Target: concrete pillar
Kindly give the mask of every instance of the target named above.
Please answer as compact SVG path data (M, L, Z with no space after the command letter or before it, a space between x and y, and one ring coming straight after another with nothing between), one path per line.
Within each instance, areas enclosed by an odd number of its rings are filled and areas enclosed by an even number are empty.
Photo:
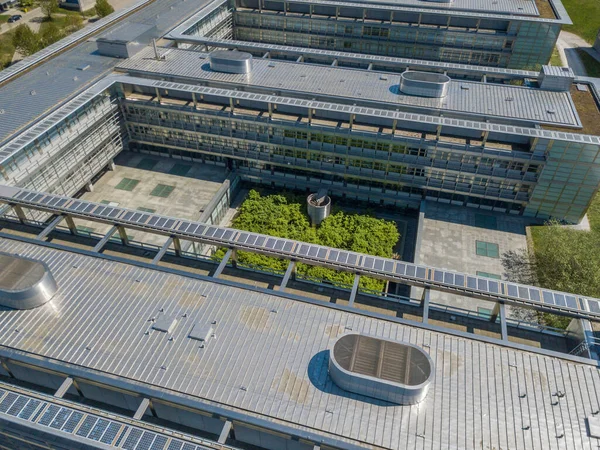
M143 398L135 413L133 417L136 420L141 420L145 413L148 408L150 401L148 398Z
M430 302L430 289L426 287L423 291L421 302L421 305L423 309L422 316L422 322L424 323L428 323L429 308Z
M499 316L500 320L501 332L501 336L502 340L508 340L507 326L506 315L506 311L504 303L496 303L493 309L491 314L490 321L495 323Z
M78 234L76 226L72 217L70 216L65 216L65 220L70 231L72 235L76 235Z
M110 171L114 171L115 169L115 165L114 160L110 160L107 165L107 169Z
M290 261L288 265L281 284L278 290L282 292L286 290L285 289L290 278L293 277L295 278L295 273L296 265L295 261Z
M96 245L93 250L95 252L100 252L112 236L117 230L118 227L115 224Z
M182 249L180 239L177 237L173 236L172 239L173 240L173 244L176 256L181 256Z
M18 218L21 223L26 223L27 219L25 214L21 206L20 205L10 204L10 205L14 211Z
M36 240L42 240L46 238L58 225L65 217L61 215L55 217L52 221L36 238Z
M219 265L217 269L212 276L214 278L218 278L226 266L233 252L233 249L229 248L227 251Z
M92 183L90 182L92 181L88 181L84 186L84 188L86 191L87 192L93 192L94 188Z
M151 264L155 265L159 263L162 258L166 253L173 241L173 237L169 237L165 243L163 245L157 254L153 259L151 263Z
M74 381L71 377L67 377L63 382L56 392L55 391L54 397L61 398L65 395L69 388L73 385L73 381Z
M119 233L121 241L123 245L128 245L129 243L129 239L127 235L126 230L123 226L118 226L117 229Z
M225 444L226 440L230 437L230 434L233 428L233 425L231 421L226 421L224 424L218 439L218 443L221 444Z
M360 278L360 274L355 274L353 285L350 296L349 302L349 306L353 307L358 290Z

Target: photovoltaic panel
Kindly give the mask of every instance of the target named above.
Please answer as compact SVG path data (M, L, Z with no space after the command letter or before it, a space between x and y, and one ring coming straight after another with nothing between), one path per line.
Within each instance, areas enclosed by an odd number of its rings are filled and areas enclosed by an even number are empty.
M129 433L122 446L123 449L128 450L134 450L135 447L140 439L142 435L142 430L136 428L132 428Z
M422 280L430 280L424 287L432 287L462 295L491 300L504 300L527 306L535 307L542 302L551 309L563 308L567 311L579 310L584 318L590 303L579 303L576 296L533 287L479 277L382 258L350 252L247 232L242 232L213 225L208 225L167 217L142 213L48 194L42 194L23 189L10 191L1 198L28 207L36 207L56 213L66 213L87 218L110 218L112 223L126 225L129 223L139 225L144 230L155 230L161 234L177 228L181 238L197 239L201 242L219 246L230 246L235 241L249 251L268 252L286 258L297 259L306 263L326 261L334 269L377 275L381 278L396 282L419 286ZM49 205L59 204L60 201L66 206L59 211L53 210ZM591 318L595 318L598 314L590 309ZM31 204L32 201L43 202Z
M162 436L156 436L156 437L150 448L150 450L163 450L168 440L166 437Z
M590 311L597 313L600 313L600 303L597 301L588 299L588 301L587 301Z

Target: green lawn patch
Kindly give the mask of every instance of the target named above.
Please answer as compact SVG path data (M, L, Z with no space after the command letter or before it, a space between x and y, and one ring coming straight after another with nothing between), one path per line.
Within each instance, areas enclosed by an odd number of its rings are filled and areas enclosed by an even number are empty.
M596 0L561 0L566 9L574 25L569 25L563 26L564 30L569 31L580 36L589 43L593 45L600 26L600 1Z
M262 196L259 192L251 190L233 222L234 228L311 243L385 257L392 257L394 248L399 239L400 235L394 222L376 218L369 215L347 214L341 211L334 212L317 227L312 227L306 211L305 197L292 195L272 195ZM305 277L328 281L335 285L346 286L353 284L354 275L350 273L338 273L329 269L298 264L297 273ZM281 273L285 271L289 262L253 253L238 252L238 262L243 265L268 269ZM385 285L384 281L361 277L360 286L364 289L381 291ZM221 259L225 252L222 248L215 255L215 259Z
M562 66L562 61L558 50L557 47L555 47L551 56L550 63L553 66Z
M120 190L131 191L139 184L140 180L131 179L127 178L123 178L115 188Z
M152 196L167 198L172 192L175 188L175 186L166 185L160 184L158 184L152 191L150 194Z
M138 207L137 210L144 212L151 213L155 213L156 211L155 209L143 207Z
M531 232L533 243L533 250L535 257L535 271L538 284L543 287L598 298L600 293L600 194L596 196L587 212L591 227L591 232L568 229L554 222L538 227L531 227ZM565 328L571 319L544 314L545 322L549 325Z
M0 14L0 24L6 23L11 16L10 15Z

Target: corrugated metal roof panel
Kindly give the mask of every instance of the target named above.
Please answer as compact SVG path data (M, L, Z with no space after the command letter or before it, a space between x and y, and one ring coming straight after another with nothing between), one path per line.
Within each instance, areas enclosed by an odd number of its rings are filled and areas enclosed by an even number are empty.
M209 82L231 83L249 89L269 89L351 99L360 104L361 100L385 103L389 105L419 108L425 111L442 111L447 115L452 112L463 115L482 116L491 119L496 118L576 127L580 125L578 115L568 92L557 92L517 86L481 83L463 80L451 82L446 97L441 99L406 95L398 90L400 75L389 75L383 81L379 72L285 62L255 59L251 76L210 71L197 52L178 49L171 49L164 54L165 60L156 61L152 57L152 49L146 49L120 64L117 68L135 73L149 73L171 75L189 79L197 79Z
M166 388L297 427L347 438L357 443L395 449L418 448L498 448L527 449L594 448L600 441L587 435L585 418L599 409L600 376L598 368L449 335L248 290L33 245L0 238L0 250L41 259L51 267L63 292L52 304L32 311L0 311L0 344ZM337 388L327 374L327 352L337 337L350 331L406 342L425 348L433 360L436 377L424 402L417 406L396 406L347 393ZM143 335L149 321L163 307L165 314L181 316L181 323L173 332L173 341L160 331ZM216 321L214 341L200 350L197 341L186 338L192 323ZM554 395L558 390L566 394L559 399Z

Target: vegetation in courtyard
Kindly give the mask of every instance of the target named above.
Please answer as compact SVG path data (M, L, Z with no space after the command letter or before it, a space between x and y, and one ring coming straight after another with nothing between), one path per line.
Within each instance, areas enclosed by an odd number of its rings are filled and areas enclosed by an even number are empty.
M598 61L583 49L579 48L577 52L584 66L588 76L593 77L600 77L600 62Z
M107 16L113 12L114 12L114 8L109 4L107 0L97 0L96 3L95 8L96 12L100 18Z
M533 244L533 248L530 255L521 253L509 252L504 257L504 264L508 279L534 284L544 287L594 297L600 297L600 195L597 195L588 211L588 216L591 227L591 232L568 229L556 221L552 221L543 226L531 228ZM541 320L548 325L565 328L571 319L546 314L542 314Z
M58 4L58 0L38 0L41 10L44 14L46 16L47 20L51 20L53 16L54 13L58 11L59 6Z
M563 29L578 35L587 41L588 43L593 44L600 27L600 1L596 0L562 0L563 5L565 6L574 25L569 25L563 26Z
M271 195L263 196L255 190L251 190L233 222L234 228L313 243L385 257L391 257L395 246L400 236L394 222L376 218L368 215L348 214L341 211L336 212L322 222L319 227L312 227L305 209L305 198L291 195ZM350 273L338 273L329 269L298 264L297 273L308 277L327 280L335 284L352 285L354 275ZM283 272L289 262L253 253L238 252L238 261L243 265L256 266ZM371 290L382 290L384 286L383 281L361 277L360 287ZM225 251L219 250L214 257L221 259Z

